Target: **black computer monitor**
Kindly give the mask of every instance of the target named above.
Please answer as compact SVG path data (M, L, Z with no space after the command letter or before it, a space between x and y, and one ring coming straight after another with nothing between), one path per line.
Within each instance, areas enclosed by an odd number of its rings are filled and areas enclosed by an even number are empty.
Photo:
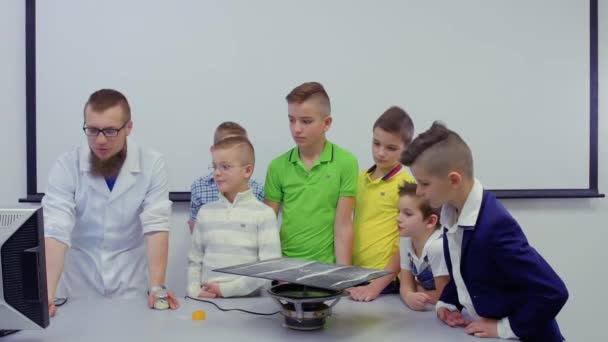
M0 209L0 335L10 330L37 330L46 328L49 324L47 288L42 208L37 207L33 208L26 208Z

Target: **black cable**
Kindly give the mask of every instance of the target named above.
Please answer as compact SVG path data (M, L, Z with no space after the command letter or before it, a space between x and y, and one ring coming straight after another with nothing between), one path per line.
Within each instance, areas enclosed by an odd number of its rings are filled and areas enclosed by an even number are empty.
M250 314L266 316L271 316L279 313L281 311L277 311L272 313L265 313L255 312L247 310L235 308L227 309L221 307L214 302L213 301L205 300L188 296L185 296L186 299L189 299L194 300L200 302L209 303L213 305L220 310L225 312L230 311L238 311Z
M55 298L54 301L54 305L57 307L59 307L67 303L68 299L69 298Z

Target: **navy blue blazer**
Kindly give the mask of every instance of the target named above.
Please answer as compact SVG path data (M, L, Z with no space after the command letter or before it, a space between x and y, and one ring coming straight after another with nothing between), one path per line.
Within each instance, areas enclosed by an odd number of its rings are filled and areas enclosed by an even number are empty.
M555 318L567 300L568 293L564 283L550 266L528 242L520 226L493 194L484 190L482 203L475 227L464 227L462 246L460 271L470 294L473 305L478 316L499 320L507 316L512 330L522 341L562 341L563 339ZM441 301L457 306L460 311L463 307L459 302L454 281L450 280L440 297ZM453 279L452 267L446 235L444 234L443 244L446 261L450 275Z

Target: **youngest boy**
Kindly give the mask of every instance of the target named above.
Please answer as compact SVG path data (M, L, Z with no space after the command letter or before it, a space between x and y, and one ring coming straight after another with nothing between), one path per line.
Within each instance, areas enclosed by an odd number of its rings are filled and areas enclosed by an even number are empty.
M205 297L209 298L222 297L243 296L252 294L270 281L260 279L213 272L214 269L279 257L281 256L281 248L277 220L273 210L258 200L248 186L248 182L254 170L254 148L246 137L236 136L217 141L212 148L214 179L220 193L218 200L202 207L198 213L196 226L193 233L191 249L188 255L189 262L188 271L188 285L187 292L190 297Z
M399 229L400 241L401 274L400 293L403 300L412 310L424 310L429 306L434 306L442 293L445 286L449 280L449 274L443 252L442 233L439 222L439 210L431 207L429 202L416 194L417 184L405 183L399 189L399 215L397 219Z

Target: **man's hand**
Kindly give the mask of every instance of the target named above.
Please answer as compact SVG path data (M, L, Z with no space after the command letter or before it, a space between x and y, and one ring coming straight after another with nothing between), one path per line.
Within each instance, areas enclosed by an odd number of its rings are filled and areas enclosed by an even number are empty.
M55 316L57 309L56 305L54 303L54 299L49 299L48 304L48 308L49 316L51 317Z
M179 303L172 291L167 290L167 299L169 306L170 309L175 309L179 308ZM148 304L150 309L154 308L155 298L155 297L154 293L150 292L148 296Z
M348 288L346 291L350 293L350 299L357 301L361 301L366 302L371 301L378 297L382 290L379 291L370 284L369 285Z
M462 314L458 311L451 311L444 307L442 307L437 311L437 315L439 319L451 327L455 327L460 326L464 327L470 324L471 322L465 319Z
M497 334L497 320L485 318L480 318L480 319L472 322L466 326L465 331L466 333L477 337L488 338L498 337Z
M426 303L430 303L431 299L426 293L422 292L410 292L412 293L408 293L405 297L405 301L409 308L416 311L423 311L425 308Z
M202 284L205 288L206 286L206 291L202 291L201 293L202 295L202 292L206 292L215 295L215 296L210 298L223 297L219 285L219 283L215 282L203 282Z

